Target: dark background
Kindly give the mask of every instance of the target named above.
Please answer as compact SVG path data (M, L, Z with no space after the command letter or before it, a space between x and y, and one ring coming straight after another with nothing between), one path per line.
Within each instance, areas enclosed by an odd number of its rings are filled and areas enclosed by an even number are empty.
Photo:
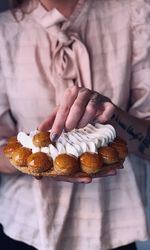
M7 0L2 0L4 1L0 1L0 11L3 11L7 9L9 5Z

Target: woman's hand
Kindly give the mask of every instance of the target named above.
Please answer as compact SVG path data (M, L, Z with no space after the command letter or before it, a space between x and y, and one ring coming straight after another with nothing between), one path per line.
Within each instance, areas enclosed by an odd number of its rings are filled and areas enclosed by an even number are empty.
M7 174L19 174L19 170L18 172L11 164L7 164L7 165L4 166L6 167L0 167L0 173Z
M72 183L82 183L87 184L91 183L93 179L103 177L114 176L118 173L117 172L116 170L111 170L106 173L101 173L96 175L96 177L68 177L70 176L62 177L64 176L51 177L52 180L57 181L62 181ZM38 180L42 179L42 177L36 177L37 181Z
M111 170L106 173L101 173L96 175L96 177L66 177L60 176L59 178L59 176L54 178L54 180L59 181L63 181L73 183L82 183L87 184L91 183L93 179L103 177L113 176L116 175L117 171L115 170Z
M16 170L10 163L8 159L4 156L3 151L3 147L0 147L0 173L9 174L16 174L20 172Z
M38 129L43 131L51 129L51 140L54 141L58 139L63 130L70 131L75 128L80 128L85 126L89 123L96 122L104 123L108 121L112 117L115 107L109 98L102 95L97 92L84 88L80 88L76 86L72 86L74 87L67 88L65 92L64 97L60 106L56 108L46 120L41 123Z
M74 87L67 88L64 94L64 97L60 105L54 109L50 116L46 118L46 120L41 123L38 128L39 130L44 131L51 129L51 140L56 141L61 134L63 130L70 131L75 128L80 128L85 126L89 123L97 122L104 123L108 121L112 117L115 107L110 100L110 99L102 95L97 92L84 88L80 88L76 86L72 86ZM60 177L51 178L57 181L62 181L74 183L82 183L86 184L92 182L93 178L89 177L64 177L60 176ZM106 173L101 173L95 177L97 178L111 176L116 175L116 170L111 170Z

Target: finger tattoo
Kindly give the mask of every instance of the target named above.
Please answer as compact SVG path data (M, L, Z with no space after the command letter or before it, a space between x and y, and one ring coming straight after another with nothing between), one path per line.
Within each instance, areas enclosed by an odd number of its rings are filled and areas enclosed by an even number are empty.
M97 106L98 105L102 104L106 102L110 102L110 99L109 98L102 95L97 92L94 92L94 93L91 98L90 101L91 103Z

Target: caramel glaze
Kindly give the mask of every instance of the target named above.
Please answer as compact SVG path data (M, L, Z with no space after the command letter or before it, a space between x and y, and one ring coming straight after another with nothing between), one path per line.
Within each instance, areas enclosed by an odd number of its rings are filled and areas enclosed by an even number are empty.
M12 161L11 161L14 165L19 166L25 166L27 165L27 161L28 157L32 154L32 151L29 149L24 147L20 147L18 148L13 152L12 157Z
M58 175L72 175L79 171L79 162L77 158L75 156L67 154L62 154L58 155L55 159L54 164L54 169Z
M111 147L115 149L118 153L119 155L119 159L123 159L121 160L125 159L128 154L128 149L126 145L124 144L122 144L118 142L114 142L110 144Z
M37 147L46 147L50 144L52 143L50 139L50 132L41 132L37 133L36 135L34 135L32 140L34 145Z
M18 148L22 147L22 145L18 142L14 142L16 143L10 143L5 146L4 145L3 151L6 157L7 156L10 160L12 157L12 155L14 151Z
M17 137L18 136L13 136L9 138L7 142L9 144L13 143L17 143L18 142Z
M107 164L113 164L118 162L119 160L119 155L115 148L113 148L110 146L105 146L107 147L102 147L98 149L98 153L102 158L104 163Z
M34 153L29 156L27 160L27 165L30 170L34 173L41 173L51 169L53 166L53 161L51 157L46 154L42 152L36 152L38 153Z
M80 157L80 167L82 171L89 174L93 174L99 172L101 168L103 165L103 161L101 155L95 153L91 153L85 152L87 153L83 153Z

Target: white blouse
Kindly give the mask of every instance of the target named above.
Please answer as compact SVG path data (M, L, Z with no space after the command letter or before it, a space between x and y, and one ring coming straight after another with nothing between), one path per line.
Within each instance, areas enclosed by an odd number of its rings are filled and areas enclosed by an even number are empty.
M1 142L11 135L21 130L28 132L35 129L38 125L51 111L55 105L59 103L66 88L73 84L93 89L111 98L113 102L136 117L150 119L150 3L145 0L80 0L69 20L55 9L48 12L40 5L22 19L19 10L17 14L20 21L16 21L10 11L0 14L0 138ZM1 175L0 190L0 221L3 225L6 234L13 238L34 246L40 250L108 250L138 240L146 240L148 236L144 210L146 175L146 162L130 154L125 162L123 170L118 171L117 176L93 180L92 184L72 184L55 181L49 178L43 178L40 182L27 175L13 176Z

